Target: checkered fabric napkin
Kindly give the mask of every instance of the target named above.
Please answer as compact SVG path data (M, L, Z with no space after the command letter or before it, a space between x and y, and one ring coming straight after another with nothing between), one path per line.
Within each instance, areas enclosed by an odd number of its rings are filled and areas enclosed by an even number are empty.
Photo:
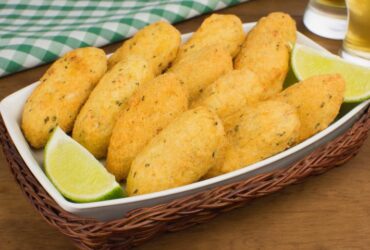
M52 61L68 51L78 47L91 46L101 46L118 41L130 36L144 26L161 19L165 19L172 23L178 22L198 15L246 1L246 0L158 0L149 1L139 0L134 1L130 0L113 1L57 0L9 0L5 2L0 1L0 77L12 73Z

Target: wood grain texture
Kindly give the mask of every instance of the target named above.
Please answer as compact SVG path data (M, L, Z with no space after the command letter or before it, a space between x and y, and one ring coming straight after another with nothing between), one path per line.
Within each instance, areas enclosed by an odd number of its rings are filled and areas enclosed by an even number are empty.
M244 207L222 215L208 223L191 228L181 232L166 234L143 245L138 249L181 249L289 249L369 249L370 243L370 202L368 198L370 191L370 140L367 140L359 155L342 167L334 169L323 175L309 179L302 183L288 188L278 193L259 199ZM8 250L19 249L73 249L72 243L55 229L47 225L22 195L9 170L2 151L0 154L0 249ZM219 11L219 13L233 13L241 17L244 22L254 21L272 11L284 11L289 13L296 19L299 30L336 54L342 42L321 38L308 32L302 22L302 17L307 1L287 0L283 1L267 0L255 0L250 2ZM21 88L39 79L48 66L46 65L9 76L0 79L0 99ZM194 31L205 17L201 16L178 24L177 28L183 33ZM115 44L105 47L106 52L111 52L120 45Z

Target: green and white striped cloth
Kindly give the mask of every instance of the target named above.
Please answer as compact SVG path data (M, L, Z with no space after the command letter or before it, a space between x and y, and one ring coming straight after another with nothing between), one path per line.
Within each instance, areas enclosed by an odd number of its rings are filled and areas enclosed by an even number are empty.
M144 26L161 19L165 19L173 23L242 2L247 0L155 0L151 1L137 0L106 1L66 0L9 0L5 2L0 2L0 77L12 73L52 61L68 51L78 47L93 46L98 47L121 40L131 35Z

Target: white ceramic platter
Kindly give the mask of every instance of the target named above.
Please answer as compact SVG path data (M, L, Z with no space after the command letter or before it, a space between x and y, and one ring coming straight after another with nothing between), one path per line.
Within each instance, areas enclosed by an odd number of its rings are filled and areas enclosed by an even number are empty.
M68 201L61 195L49 180L44 173L42 167L43 150L35 150L30 148L23 135L20 128L20 120L23 107L26 100L38 83L38 81L14 93L2 100L0 104L0 111L7 129L17 149L28 167L39 182L56 202L65 210L84 217L91 217L100 220L109 220L123 217L126 212L136 208L152 206L166 202L215 187L242 180L254 175L274 170L280 168L286 167L299 160L320 146L330 141L341 134L353 125L355 122L363 113L369 105L370 101L364 102L360 104L332 124L326 129L303 142L285 151L257 163L236 171L213 178L201 181L184 186L150 194L133 197L98 202L79 204ZM297 43L302 44L320 50L326 50L299 32ZM256 23L247 23L242 26L247 33ZM181 35L184 42L191 36L191 33Z

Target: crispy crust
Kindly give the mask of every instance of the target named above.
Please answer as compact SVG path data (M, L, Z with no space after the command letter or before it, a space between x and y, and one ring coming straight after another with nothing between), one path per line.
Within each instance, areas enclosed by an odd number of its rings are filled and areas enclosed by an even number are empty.
M73 138L89 150L96 158L101 158L106 156L107 150L113 127L118 117L120 111L124 109L128 100L137 89L141 85L145 84L154 78L153 71L146 59L139 56L131 56L116 64L114 67L105 74L91 94L78 116L75 123L72 134Z
M289 69L289 61L291 48L296 40L296 28L295 21L287 14L276 12L278 13L272 13L267 16L260 19L255 27L249 32L240 52L237 56L234 64L236 69L247 68L256 73L260 78L266 89L266 98L270 97L282 90L283 83Z
M282 101L265 101L252 108L250 107L240 111L234 115L227 131L226 130L229 144L226 149L225 158L223 163L214 167L207 173L206 177L211 177L230 172L265 159L286 149L295 144L299 134L300 123L298 115L294 107Z
M288 88L279 94L276 100L284 101L296 107L302 124L299 137L299 142L300 142L328 127L335 118L339 112L340 107L343 101L345 88L345 80L338 74L333 74L329 75L324 75L311 77Z
M72 128L77 115L80 109L101 77L106 72L107 66L106 56L103 50L91 47L87 47L74 50L69 52L52 64L52 65L42 77L39 84L28 99L23 110L21 126L24 134L29 143L35 148L40 148L44 147L54 127L59 126L66 132L70 132Z
M224 144L224 130L221 122L214 112L204 107L201 107L187 111L167 126L161 133L154 137L139 155L135 159L132 164L127 181L127 191L129 195L136 195L154 192L189 184L198 180L212 167L217 163L219 151Z
M265 91L257 75L251 71L245 68L240 70L234 70L222 76L204 90L198 99L195 100L191 105L191 107L204 106L214 110L222 120L226 117L232 114L242 108L253 105L263 98Z
M211 16L205 19L201 25L188 41L183 45L181 46L177 56L175 62L177 62L188 55L193 53L203 48L208 46L217 44L223 47L233 58L238 53L243 42L245 38L241 20L235 15L226 15L212 14Z
M177 29L170 24L164 21L159 21L145 27L139 31L130 39L125 41L122 46L115 51L113 55L109 58L108 63L109 69L113 67L115 64L131 55L136 55L145 58L154 70L156 75L161 73L175 59L181 42L181 34Z
M107 161L107 168L111 173L115 175L117 180L120 180L127 177L131 164L136 155L140 152L149 141L169 124L174 119L179 115L187 110L188 106L188 98L186 89L181 85L179 80L172 73L167 73L156 78L138 90L130 99L126 109L121 112L115 126L114 127L108 150Z

